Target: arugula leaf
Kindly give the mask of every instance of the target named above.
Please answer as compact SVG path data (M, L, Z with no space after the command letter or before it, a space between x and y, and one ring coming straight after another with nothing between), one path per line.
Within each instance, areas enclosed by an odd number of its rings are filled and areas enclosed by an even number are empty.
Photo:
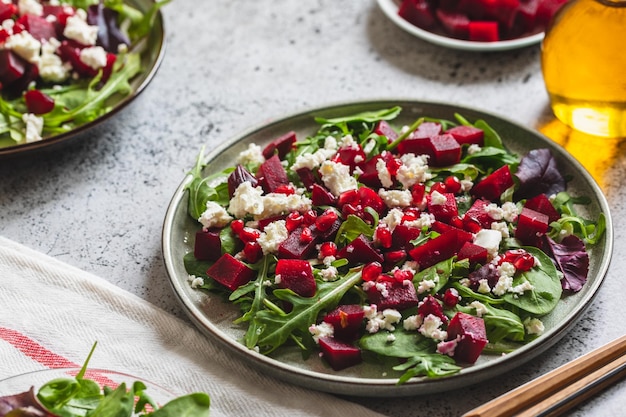
M179 397L165 404L165 405L154 412L146 415L152 417L209 417L210 398L207 394L198 392Z
M441 290L447 283L453 268L453 258L450 258L418 272L413 279L413 283L417 286L421 281L430 280L436 283L435 287L433 287L430 293L435 293Z
M234 168L228 168L222 171L206 177L202 177L202 171L204 167L204 146L197 157L195 166L189 171L187 175L191 176L191 181L185 186L185 190L189 190L188 210L189 214L194 220L198 220L202 214L206 209L206 203L210 200L227 207L229 201L228 188L226 180ZM211 186L214 182L218 182L219 185Z
M351 123L360 122L371 123L375 123L381 120L385 120L386 121L395 119L402 110L398 105L389 109L385 109L376 111L368 111L348 116L328 119L320 117L315 118L316 122L323 125L329 125L342 126Z
M488 311L481 316L485 324L488 342L493 344L498 343L505 339L512 341L523 341L525 336L525 329L521 318L513 312L505 309L495 307L486 302L483 306ZM461 306L457 305L458 310L470 314L476 315L475 308L470 306Z
M350 271L342 278L333 282L318 282L318 290L314 297L307 298L299 296L290 290L284 289L275 290L274 295L279 299L290 303L294 306L289 313L272 310L260 310L254 319L260 331L258 345L262 352L266 354L273 351L285 343L289 338L299 334L308 334L308 327L317 321L318 316L322 310L328 310L337 306L343 295L361 280L361 267Z
M350 214L341 225L336 235L335 242L338 246L351 242L362 234L371 239L375 231L375 226L371 226L358 216Z

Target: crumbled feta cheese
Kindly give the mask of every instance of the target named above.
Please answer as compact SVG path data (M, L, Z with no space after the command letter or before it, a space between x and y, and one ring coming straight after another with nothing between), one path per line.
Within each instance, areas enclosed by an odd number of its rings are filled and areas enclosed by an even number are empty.
M337 259L333 256L327 256L322 259L322 263L326 266L329 266Z
M35 0L18 0L18 11L21 16L28 14L39 16L43 16L43 5L39 1Z
M509 288L508 292L519 295L524 295L522 294L526 291L530 291L534 289L534 286L528 281L526 280L521 283L517 285L510 288Z
M477 233L475 234L473 243L486 249L491 256L496 256L498 252L499 246L502 239L502 233L496 230L482 229Z
M418 331L424 336L432 339L442 341L447 338L447 332L440 329L443 323L441 319L435 315L429 314L424 318L423 322Z
M486 279L480 279L479 282L479 287L477 288L477 292L482 294L486 294L491 292L491 288L489 287L488 280Z
M324 281L330 281L334 280L337 276L338 275L338 271L336 267L332 266L328 266L327 268L320 270L320 275Z
M517 218L519 211L515 203L510 202L506 202L502 205L502 209L503 219L508 222L514 222Z
M380 220L380 223L386 225L388 229L392 232L396 227L398 225L402 223L402 219L404 215L403 211L397 208L393 208L388 211L387 215Z
M475 309L477 317L481 317L486 314L488 313L488 311L485 305L478 301L474 301L469 304L469 306Z
M505 222L493 222L491 225L491 229L500 232L503 238L507 238L510 237L509 229L507 223Z
M2 20L1 28L6 31L6 32L8 35L12 35L13 33L13 29L15 25L15 21L12 19L7 19L3 21Z
M364 306L365 318L367 319L366 330L370 333L375 333L382 329L391 331L395 330L394 324L399 323L401 319L401 314L397 310L391 309L386 309L382 312L378 312L376 305Z
M329 136L326 137L324 141L324 148L328 150L336 150L338 149L338 145L337 141L335 137L329 135Z
M262 197L262 209L260 213L255 213L255 219L264 219L289 213L294 211L301 212L305 212L311 209L312 205L312 201L307 197L305 195L295 194L288 195L280 193L270 193Z
M256 242L261 246L264 255L277 252L280 244L288 238L289 234L287 229L285 220L277 220L266 225L263 232L262 232Z
M468 147L467 151L468 155L471 155L480 152L482 148L478 145L474 144L472 144Z
M358 143L355 141L352 135L347 135L343 137L342 137L341 141L340 148L349 149L358 149L359 147Z
M277 285L279 285L281 282L281 276L280 274L276 274L274 279L274 283Z
M190 286L195 289L201 287L203 284L204 286L204 279L201 277L197 277L193 275L190 275L189 278Z
M461 278L459 281L460 284L465 287L470 287L471 285L471 280L468 278Z
M321 148L313 153L308 153L302 154L297 156L295 161L290 169L295 172L300 169L306 168L312 170L316 169L318 167L325 161L334 155L337 152L331 148Z
M501 207L494 203L488 203L484 208L485 212L494 220L502 220L503 218L503 211Z
M446 196L436 190L435 190L430 194L431 198L431 205L442 205L446 204L447 200Z
M470 191L474 184L472 180L468 177L465 177L464 179L460 181L461 183L461 191L465 192L469 192Z
M67 18L66 24L63 35L69 39L74 40L83 45L88 46L92 46L96 44L98 31L98 27L90 25L86 22L82 13L79 12L83 9L77 9L77 14Z
M417 156L411 153L409 153L401 156L402 165L397 169L396 178L402 185L404 189L408 189L417 183L422 183L432 178L432 174L428 173L428 163L427 165L428 156L422 155Z
M358 189L358 184L355 178L350 175L350 166L326 160L322 164L319 171L323 182L333 195L337 197L346 191Z
M26 113L22 115L22 120L26 126L26 130L25 137L26 143L30 143L42 140L42 134L43 130L44 122L43 118L31 113Z
M41 46L41 42L36 39L27 31L23 31L12 35L7 38L4 44L4 47L11 50L25 60L31 63L37 63L39 57Z
M208 229L214 227L222 228L229 224L233 219L223 207L217 203L209 200L206 204L206 210L203 212L198 220L203 226L204 229Z
M262 213L264 209L264 203L262 198L263 191L261 187L253 187L250 182L247 181L240 184L235 191L229 203L228 212L238 218L244 218L247 214L258 215Z
M411 205L412 201L412 193L408 190L391 190L379 189L378 194L389 208L407 207Z
M248 148L240 153L237 158L237 163L243 165L253 165L262 164L265 160L260 146L253 143L250 143Z
M458 339L452 339L454 340L446 341L442 341L437 344L437 353L444 355L449 355L447 356L453 357L454 355L455 349L458 343Z
M545 330L544 324L538 319L529 317L525 319L523 323L525 327L527 333L529 334L542 335Z
M380 181L383 187L388 188L392 187L393 183L391 176L386 164L385 160L381 158L377 160L376 165L377 174Z
M498 281L492 290L492 292L496 295L501 296L508 292L509 290L512 286L513 278L509 276L504 275L499 277Z
M79 58L81 62L93 69L98 70L106 66L107 62L107 52L102 47L98 46L83 48L80 52Z
M396 336L393 334L391 333L387 335L386 341L390 343L394 342L396 340Z
M370 154L374 149L376 145L376 141L372 139L368 139L363 148L364 153L366 154Z
M330 324L326 322L322 322L317 325L314 324L309 327L309 331L312 335L315 342L319 344L319 339L325 337L332 337L334 334L334 327Z
M404 319L403 324L403 328L408 331L415 330L419 329L423 322L423 319L421 315L411 315Z
M418 294L422 294L428 292L434 288L435 288L436 284L435 280L423 280L419 282L417 289Z
M429 213L420 213L420 217L418 219L410 221L406 221L403 223L407 226L421 229L426 228L426 229L430 228L433 223L434 223L435 219L434 215Z
M44 80L48 82L53 82L57 83L65 81L70 75L72 68L70 62L64 63L62 60L56 53L57 48L60 46L60 42L55 38L50 38L47 42L43 42L41 49L41 55L38 64L39 76Z

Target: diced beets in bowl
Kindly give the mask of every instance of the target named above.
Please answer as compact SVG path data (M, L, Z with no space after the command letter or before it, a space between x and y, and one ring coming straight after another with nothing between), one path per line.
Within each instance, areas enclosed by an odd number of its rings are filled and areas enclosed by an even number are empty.
M331 337L323 337L319 339L319 345L322 356L336 372L358 364L362 362L361 350L353 345L336 339Z
M492 201L499 201L502 194L508 189L514 185L513 179L508 165L504 165L490 174L472 188L471 193L475 198L483 198Z
M399 143L397 149L399 154L405 154L412 153L416 155L428 155L431 159L433 156L432 146L429 137L419 137L415 138L409 137Z
M439 318L445 324L447 324L449 320L445 313L444 313L442 304L432 295L428 295L419 303L418 308L418 312L422 317L426 317L429 315L433 315Z
M364 264L372 262L378 262L382 264L384 260L383 256L373 247L371 242L363 235L361 234L338 252L337 257L342 258L346 258L352 264L360 263Z
M489 202L481 199L476 199L470 208L463 217L463 225L464 229L470 232L475 233L484 228L489 229L494 220L487 212L486 208Z
M303 297L310 297L314 296L317 288L310 263L306 260L294 259L279 259L277 262L275 272L277 276L280 275L280 280L277 279L277 285L281 288L289 289Z
M274 155L262 163L257 171L256 176L264 190L268 193L275 192L279 187L290 184L286 172L278 156L279 155Z
M278 257L288 259L307 259L310 257L319 241L318 235L314 234L312 240L303 239L302 235L305 229L309 229L304 226L299 227L289 234L288 238L281 243L278 248Z
M342 224L342 220L338 217L333 223L322 230L320 229L319 225L314 224L310 226L311 232L316 239L316 241L330 241L334 240L337 233Z
M437 9L435 13L444 30L453 37L463 39L467 39L469 35L469 26L470 20L466 14L452 11L448 11L441 9Z
M468 27L468 36L470 41L491 42L495 42L499 40L498 27L498 22L494 21L470 21Z
M452 233L456 234L457 244L455 251L457 251L467 242L473 241L474 237L472 233L443 222L437 220L431 224L431 229L441 234L447 234Z
M402 282L394 280L377 281L377 285L370 287L367 292L368 298L371 304L375 304L379 312L385 309L394 309L400 311L409 308L417 306L419 302L415 288L412 282ZM384 286L384 291L380 291L379 286Z
M388 139L388 142L392 142L398 138L398 134L387 121L381 119L376 125L373 132L379 135L384 136Z
M458 338L458 341L454 351L454 358L458 361L471 364L475 363L484 348L488 342L486 335L486 331L483 319L459 311L450 321L447 329L448 335L448 340L454 340Z
M12 51L4 49L0 51L0 82L5 88L19 79L24 76L28 63Z
M250 182L251 186L255 188L258 184L258 181L246 168L241 165L237 165L234 171L229 175L228 180L228 187L229 197L232 198L236 189L244 182Z
M211 229L209 230L196 232L194 247L194 256L197 260L204 261L216 261L221 255L221 250L220 229Z
M283 159L287 153L291 150L293 145L297 141L297 136L295 132L291 131L275 139L271 142L263 149L262 153L265 158L269 159L276 154L278 154L279 159Z
M248 267L242 262L225 252L207 271L207 275L230 290L233 291L242 285L246 284L256 276L256 272Z
M533 245L537 246L538 239L548 231L549 225L549 219L547 215L525 207L519 215L515 233L515 238L519 240L526 245Z
M54 24L42 17L30 14L25 14L19 18L17 22L23 25L26 30L36 39L41 42L42 41L46 41L51 38L56 38L56 31Z
M327 189L325 187L318 184L313 184L311 190L312 193L311 198L313 205L318 206L326 206L334 204L337 198Z
M548 216L549 223L556 221L561 217L559 213L549 199L545 194L540 194L536 196L529 199L525 202L524 207L544 214Z
M441 124L434 122L422 122L408 137L408 139L426 139L438 135L442 133L442 128Z
M488 250L471 242L465 242L457 254L458 260L469 259L470 265L474 265L478 264L482 265L486 263L488 256Z
M434 265L439 262L449 258L455 255L458 244L457 242L458 234L452 231L451 232L445 233L418 246L408 251L410 257L418 263L421 269L427 268Z
M426 0L403 0L398 11L399 16L416 26L425 29L433 29L436 25L436 20L430 6Z
M461 147L451 134L442 134L430 138L431 146L432 146L433 160L429 161L430 165L439 167L452 165L457 163L460 161L461 153Z
M446 133L452 135L457 142L461 145L468 144L468 145L475 144L482 147L484 144L484 131L480 129L473 126L459 125L461 126L456 126L447 130Z
M392 233L392 248L405 248L412 247L410 242L418 238L421 232L419 228L408 226L404 224L398 224Z
M433 215L435 219L445 223L449 222L452 218L458 216L458 210L454 194L450 193L446 193L442 194L446 200L443 204L434 204L430 195L427 198L427 204L429 213Z
M334 329L333 335L337 339L348 342L354 341L358 337L363 326L364 312L363 307L358 304L350 304L346 305L341 305L331 311L324 316L323 321L332 325Z

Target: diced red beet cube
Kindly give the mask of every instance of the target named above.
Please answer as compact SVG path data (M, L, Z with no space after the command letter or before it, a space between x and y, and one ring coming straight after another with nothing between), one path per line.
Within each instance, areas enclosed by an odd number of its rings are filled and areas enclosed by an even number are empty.
M473 41L486 42L494 42L499 40L498 26L498 22L494 21L470 21L468 27L468 36L469 40Z
M549 227L549 219L547 215L528 208L524 207L518 218L515 234L515 238L519 240L526 245L536 245L538 238L545 234Z
M310 168L304 167L296 170L296 171L302 183L307 190L312 190L313 185L317 183L317 180L313 171Z
M358 304L350 304L346 305L341 305L331 311L324 316L323 321L332 325L334 329L334 337L337 339L348 342L356 340L359 335L363 325L364 313L363 307Z
M266 159L269 159L277 153L278 156L281 160L290 151L297 138L295 131L291 131L275 139L266 146L262 151L263 155Z
M100 85L104 85L109 79L113 72L115 61L116 63L117 57L114 53L107 53L106 56L106 63L104 67L102 69L102 76L100 81Z
M330 226L323 230L322 230L315 224L310 226L311 233L316 237L316 241L331 241L335 239L336 234L341 226L342 222L341 218L337 218Z
M246 284L256 276L256 272L248 267L242 262L225 252L207 271L207 275L219 283L232 291L236 290L239 286Z
M488 213L486 209L489 203L487 201L480 199L476 199L470 208L463 217L463 225L464 229L470 232L475 233L483 228L490 229L494 220Z
M42 17L30 14L25 14L18 19L18 22L22 24L25 28L33 37L39 41L46 41L51 38L56 38L56 30L53 24L44 18Z
M361 350L353 345L336 339L331 337L321 337L319 340L319 345L322 356L336 372L358 364L362 362Z
M237 165L234 170L228 177L228 187L229 197L232 198L234 194L236 189L244 182L250 182L252 187L255 187L259 184L257 178L252 175L246 168L241 165Z
M403 282L392 280L378 281L376 285L371 286L367 291L368 298L371 304L376 304L378 311L382 311L386 309L394 309L399 311L414 307L418 305L418 299L415 287L411 281ZM385 287L382 292L380 286Z
M525 208L528 208L547 215L549 223L556 221L561 217L559 213L549 199L545 194L540 194L527 200L524 205Z
M279 287L289 289L303 297L310 297L314 296L317 288L310 263L306 260L294 259L278 259L275 271L277 277L281 278L276 280Z
M58 53L62 60L70 63L73 69L82 76L94 77L98 72L86 64L80 59L81 50L85 47L76 42L64 39L58 49Z
M458 252L458 260L468 259L471 265L481 264L482 265L486 263L488 256L488 250L480 246L474 244L468 241L469 242L465 242Z
M23 75L12 83L3 87L3 91L6 91L8 97L17 97L22 95L23 91L27 90L30 84L36 80L39 76L38 66L34 64L29 63L25 62L24 71Z
M54 99L53 99L39 90L32 89L34 90L28 90L24 95L25 102L28 110L31 113L39 115L43 114L48 113L54 109Z
M378 160L382 159L380 155L376 155L360 166L363 172L358 178L358 181L365 185L374 189L379 189L382 185L378 175L378 171L376 167Z
M400 224L395 227L392 233L392 248L404 248L413 247L409 242L418 238L421 232L419 228L408 226L404 224Z
M206 260L215 261L222 255L221 250L220 229L211 229L209 230L196 232L194 247L194 256L197 260L206 261Z
M469 25L470 21L466 14L450 11L446 11L442 9L436 9L436 16L446 32L450 35L456 38L467 39L469 32Z
M456 201L454 194L450 193L441 194L445 197L445 202L442 204L433 201L430 195L427 198L427 204L429 213L433 215L435 219L446 223L450 221L453 217L458 216L458 211Z
M381 119L376 125L374 129L374 133L383 136L387 138L389 142L392 142L398 138L398 134L387 121Z
M440 123L432 122L422 122L408 137L408 139L424 139L432 137L441 134L442 130L442 127Z
M454 350L454 358L458 361L472 364L476 362L482 351L488 342L486 335L486 331L483 319L459 311L450 321L447 330L448 336L448 340L454 340L458 338L457 344Z
M318 184L313 184L311 191L312 192L311 197L312 204L315 206L325 206L335 204L336 198L329 190L322 186Z
M501 196L506 190L514 185L514 182L509 169L508 165L504 165L490 174L472 188L471 193L475 198L483 198L492 201L499 201Z
M360 263L364 264L372 262L378 262L382 264L384 260L383 256L373 247L371 242L363 235L361 234L337 253L337 258L346 258L351 264Z
M0 82L5 87L11 84L22 77L25 73L28 64L20 57L11 50L4 49L0 51Z
M262 163L259 168L256 175L259 182L263 188L267 193L275 192L278 187L289 184L289 180L286 172L279 159L278 155L274 155Z
M442 134L430 138L431 146L432 146L433 160L428 162L430 165L439 167L452 165L457 163L460 161L461 153L461 147L451 134Z
M453 136L456 141L461 145L467 144L469 145L474 144L478 145L482 147L484 144L484 131L480 129L473 126L459 125L461 126L456 126L449 129L445 132Z
M399 154L405 154L412 153L416 155L427 155L431 159L435 156L432 149L432 145L429 138L425 137L413 138L409 137L399 143L397 149Z
M435 220L437 221L433 222L431 228L435 231L441 234L451 233L455 233L457 237L457 246L454 251L458 251L466 242L471 242L475 236L472 233L448 224Z
M332 159L335 162L341 163L349 166L351 172L364 161L365 161L366 157L365 153L359 145L355 146L341 147L337 152Z
M316 244L319 243L319 237L317 234L313 234L313 240L302 239L302 234L305 228L304 226L299 227L289 234L288 238L281 243L278 248L278 257L288 259L305 259L309 258L315 248Z
M15 15L18 13L18 9L16 5L11 3L6 3L0 2L0 22L10 19Z
M416 26L425 29L431 29L435 27L436 21L428 1L424 0L404 0L401 4L398 11L399 16Z
M418 246L408 251L410 257L418 263L421 269L429 267L439 262L449 258L455 255L458 246L457 239L457 233L450 231L452 232L445 233Z
M428 295L419 303L418 308L418 312L422 317L426 317L429 315L433 315L441 319L444 324L448 324L448 318L443 311L443 307L435 297L431 295Z

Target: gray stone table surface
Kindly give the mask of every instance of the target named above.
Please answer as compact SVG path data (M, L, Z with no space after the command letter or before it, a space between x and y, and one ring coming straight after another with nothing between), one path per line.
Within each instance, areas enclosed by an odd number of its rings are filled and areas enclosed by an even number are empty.
M275 0L207 1L177 0L164 7L167 49L161 68L148 88L124 111L74 141L51 150L0 160L0 234L101 277L180 317L186 318L170 287L161 254L161 232L167 204L203 145L211 149L239 132L281 115L332 103L366 99L396 97L448 102L477 108L534 128L553 123L541 74L539 45L511 51L491 53L457 51L429 44L402 31L385 17L373 0ZM596 299L573 330L542 356L496 379L451 392L427 396L395 399L349 398L389 416L456 416L625 333L623 274L626 263L626 242L622 236L626 223L625 195L620 183L626 171L626 156L620 142L594 139L581 158L609 149L611 158L588 162L603 184L613 214L616 241L612 265ZM626 384L621 382L570 413L575 416L617 416L626 414Z

